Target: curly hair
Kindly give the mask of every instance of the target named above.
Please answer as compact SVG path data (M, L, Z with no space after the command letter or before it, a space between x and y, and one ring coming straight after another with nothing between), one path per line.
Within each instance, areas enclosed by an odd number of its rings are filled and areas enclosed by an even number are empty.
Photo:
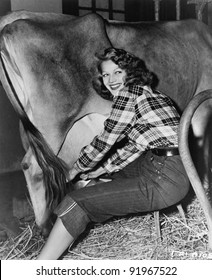
M95 89L96 88L100 89L98 91L102 97L109 99L111 99L112 96L108 89L104 86L103 81L101 75L101 65L103 61L111 60L112 61L116 64L122 69L126 71L125 86L128 86L132 84L139 83L142 85L147 85L152 86L153 82L153 73L152 73L147 69L145 64L143 60L129 53L122 49L112 48L112 47L105 50L103 55L97 55L97 56L99 60L98 67L99 75L97 79L98 80L94 82Z

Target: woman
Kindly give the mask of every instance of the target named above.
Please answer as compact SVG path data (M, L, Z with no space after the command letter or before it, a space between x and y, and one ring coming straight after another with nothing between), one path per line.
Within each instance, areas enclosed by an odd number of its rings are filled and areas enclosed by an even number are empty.
M55 211L58 218L38 259L57 259L67 248L85 229L89 222L102 222L114 216L122 216L127 214L159 210L177 203L185 197L189 188L189 183L178 152L178 138L177 134L180 117L171 100L166 96L152 90L153 76L146 68L144 62L138 58L120 49L108 48L100 59L100 78L103 84L113 97L113 104L109 118L105 121L102 133L94 138L91 144L83 148L77 161L70 172L70 180L74 179L77 174L82 173L81 178L86 179L95 178L105 173L110 175L111 181L76 190L67 195ZM118 142L118 147L114 153L112 147Z

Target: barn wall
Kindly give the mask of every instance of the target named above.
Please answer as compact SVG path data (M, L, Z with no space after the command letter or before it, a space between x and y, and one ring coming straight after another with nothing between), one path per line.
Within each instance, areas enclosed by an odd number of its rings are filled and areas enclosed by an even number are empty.
M8 99L4 90L2 86L0 86L0 173L8 172L9 171L20 170L20 161L22 160L24 153L21 142L19 134L19 130L18 119L14 110Z
M62 13L62 0L11 0L11 11L23 9L36 12L49 12Z
M10 0L0 0L0 16L4 15L10 11L11 9L11 5Z

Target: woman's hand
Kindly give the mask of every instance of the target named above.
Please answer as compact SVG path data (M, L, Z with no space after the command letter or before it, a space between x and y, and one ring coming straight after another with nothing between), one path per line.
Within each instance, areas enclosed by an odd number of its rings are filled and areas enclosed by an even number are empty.
M101 175L106 173L104 169L101 167L96 170L92 172L86 173L88 174L83 174L79 177L82 177L80 178L84 180L96 178L100 176Z

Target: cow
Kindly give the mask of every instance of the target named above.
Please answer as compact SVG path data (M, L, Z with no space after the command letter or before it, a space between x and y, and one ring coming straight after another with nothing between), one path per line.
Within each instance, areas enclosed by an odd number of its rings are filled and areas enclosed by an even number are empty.
M90 142L93 137L102 129L103 123L111 110L111 101L101 95L101 89L95 86L93 82L98 75L97 66L98 61L97 55L109 47L122 48L144 60L147 67L155 76L154 84L155 88L169 96L175 103L181 113L197 93L212 88L212 35L208 27L200 21L194 20L188 20L168 22L142 22L130 23L105 20L97 14L89 14L82 17L49 13L35 13L24 11L17 11L2 17L0 21L0 78L7 95L21 120L22 139L26 152L22 165L33 206L37 224L43 228L51 213L67 192L66 185L67 172L77 158L82 147ZM193 118L193 130L196 137L201 143L206 128L205 119L210 116L212 102L209 98L206 105L198 107Z

